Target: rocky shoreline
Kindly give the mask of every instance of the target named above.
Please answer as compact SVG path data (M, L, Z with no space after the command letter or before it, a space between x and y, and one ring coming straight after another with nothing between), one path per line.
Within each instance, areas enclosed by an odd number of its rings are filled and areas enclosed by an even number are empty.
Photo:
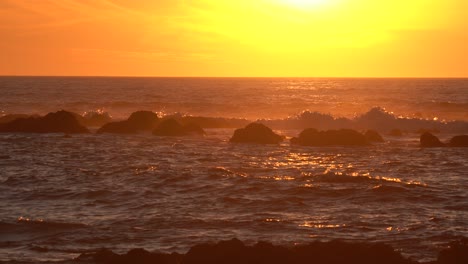
M353 243L336 240L325 242L313 242L308 244L289 247L274 245L268 242L259 242L254 245L250 246L237 239L233 239L216 243L195 245L185 254L151 252L140 248L131 250L124 254L117 254L107 249L100 249L93 252L83 253L74 259L56 262L49 261L38 263L73 264L128 264L132 263L143 264L230 264L303 264L307 263L328 264L453 264L463 264L468 263L468 238L463 238L449 244L446 248L440 251L436 260L428 262L419 262L403 256L391 246L381 243ZM0 261L0 263L8 263L25 264L31 262L11 261Z
M160 118L156 113L149 111L138 111L131 114L127 120L119 121L111 121L108 115L99 113L87 119L96 125L98 119L103 123L96 133L125 134L134 134L142 132L149 132L157 136L202 136L206 134L204 125L192 121L186 122L179 121L174 118ZM0 133L57 133L74 134L91 133L83 116L62 110L42 116L6 118L7 122L0 123ZM290 142L294 145L313 146L317 147L324 146L367 146L373 143L381 143L386 141L377 131L370 129L363 133L351 128L332 129L320 131L310 127L305 129L296 137L291 138ZM250 122L245 128L236 129L230 141L234 143L267 144L277 144L283 141L285 137L276 133L269 127L265 125L266 121ZM468 135L458 135L450 139L449 143L443 143L435 136L427 131L422 131L420 138L420 147L468 147ZM402 131L395 130L392 136L402 136Z

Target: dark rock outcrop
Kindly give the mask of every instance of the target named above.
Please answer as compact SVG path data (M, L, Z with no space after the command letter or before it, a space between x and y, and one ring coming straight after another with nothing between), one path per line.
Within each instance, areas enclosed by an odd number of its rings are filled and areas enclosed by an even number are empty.
M335 117L330 114L306 111L283 119L259 120L262 123L274 129L304 129L313 127L319 130L325 130L347 128L358 130L373 129L373 130L389 132L394 129L393 133L396 137L409 131L413 132L419 129L429 129L429 132L445 132L466 134L468 130L468 122L464 121L449 121L447 122L439 120L404 117L398 116L379 107L376 107L363 114L354 118Z
M125 254L116 254L109 250L104 249L91 253L83 253L72 263L93 263L114 264L147 263L176 264L244 264L248 263L265 264L300 264L317 263L340 264L416 264L420 263L403 256L391 246L381 243L353 243L336 240L328 242L317 242L291 247L278 246L267 242L260 242L250 247L237 239L227 240L213 244L201 244L193 246L186 254L171 253L171 254L150 252L143 249L133 249ZM459 241L451 243L449 247L440 252L436 261L421 263L430 264L455 264L468 263L468 240L464 238Z
M151 264L155 263L164 264L173 264L180 263L181 255L175 253L171 254L157 253L153 253L140 248L136 249L131 249L128 253L120 255L106 249L102 249L94 253L87 253L81 254L77 259L76 257L75 262L82 263L91 263L114 264L131 264L135 263L144 264Z
M183 125L174 119L170 118L172 119L167 119L161 122L153 131L153 135L160 136L184 136L197 135L201 136L205 135L205 131L199 126L194 124L191 124Z
M230 140L230 142L237 143L247 143L268 144L276 144L280 143L283 139L283 137L275 133L268 127L260 123L252 123L243 128L235 130L234 134Z
M126 121L116 121L118 122L114 122L108 123L104 125L99 129L98 129L97 133L104 133L123 134L130 134L137 133L138 131Z
M14 120L21 118L26 118L33 117L35 116L32 116L24 114L9 114L0 117L0 124L8 123ZM34 117L38 117L40 116L36 116Z
M292 138L290 143L294 144L306 146L334 146L332 145L341 146L362 146L369 145L369 142L366 137L362 134L354 130L348 129L335 130L321 131L311 128L303 130L297 138Z
M113 121L111 116L107 112L99 111L93 111L89 112L86 112L82 117L81 115L81 120L79 120L82 125L89 127L99 127L104 125Z
M468 135L458 135L460 136L456 136L452 138L451 138L448 145L451 147L468 147Z
M455 264L468 263L468 238L462 238L462 239L458 241L452 242L448 248L441 251L438 256L437 264Z
M176 254L170 254L152 253L142 249L134 249L123 255L116 254L108 250L101 250L95 253L86 253L81 255L75 260L79 263L109 263L122 264L127 263L200 264L244 264L248 263L265 264L295 264L318 263L341 264L372 264L376 263L387 264L414 264L415 262L405 259L400 253L396 251L390 246L383 244L347 243L338 241L324 242L316 242L305 245L289 248L281 246L276 246L270 243L264 242L260 242L252 246L247 246L242 242L236 239L224 241L214 244L202 244L194 246L184 255Z
M384 142L384 140L380 134L377 131L373 130L367 130L365 134L364 134L366 138L369 142Z
M294 263L321 263L346 264L350 263L369 264L373 263L390 264L394 264L413 263L413 262L404 258L400 253L396 251L390 246L380 243L348 243L335 240L336 241L324 242L315 242L302 246L298 246L292 249L294 256L293 254Z
M127 122L140 131L149 131L151 130L157 125L158 121L158 116L154 112L148 111L138 111L133 113L132 113L128 119L127 118Z
M443 147L446 145L440 141L439 138L428 132L425 133L423 133L420 137L420 146L423 147L427 148L428 147Z
M155 127L158 122L158 116L154 112L148 111L138 111L131 114L131 116L127 120L123 121L107 123L98 130L97 133L106 133L127 134L131 134L146 131L151 131Z
M73 113L61 110L57 112L48 114L42 117L37 117L19 118L4 124L0 124L0 132L13 132L36 133L65 133L69 134L82 133L89 133L88 129L80 124Z

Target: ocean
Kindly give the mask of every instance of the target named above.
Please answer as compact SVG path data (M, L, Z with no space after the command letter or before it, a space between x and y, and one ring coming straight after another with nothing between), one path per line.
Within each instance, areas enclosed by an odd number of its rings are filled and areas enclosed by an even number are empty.
M158 137L146 132L134 135L86 134L68 137L58 134L0 133L0 261L16 260L30 263L72 259L82 253L106 247L122 254L133 248L143 248L153 251L185 253L194 244L237 238L248 244L263 241L289 246L316 241L385 242L406 256L419 261L431 261L449 242L468 236L468 148L420 148L418 126L426 124L444 141L454 135L468 134L468 79L338 79L316 78L160 78L66 77L0 77L0 116L11 114L45 114L63 109L81 114L97 110L107 112L115 119L125 119L136 110L149 110L164 115L215 117L222 119L260 120L288 139L299 134L303 127L287 125L302 118L330 117L334 126L351 123L366 115L370 128L379 130L386 142L364 147L308 147L291 145L288 140L276 145L235 144L228 142L236 127L205 128L205 137ZM389 135L396 123L380 123L386 118L402 120L402 136ZM322 122L318 126L325 130L328 123ZM363 122L353 128L363 129Z

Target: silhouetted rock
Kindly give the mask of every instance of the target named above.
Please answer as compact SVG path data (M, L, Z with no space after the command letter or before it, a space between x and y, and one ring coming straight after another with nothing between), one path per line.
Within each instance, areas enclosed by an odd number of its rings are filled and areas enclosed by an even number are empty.
M106 133L127 134L131 134L140 132L145 131L151 131L155 127L158 122L158 116L154 112L148 111L138 111L131 114L131 115L127 120L123 121L108 123L101 127L96 133Z
M329 114L320 113L320 112L303 111L297 115L291 116L284 119L261 119L257 121L271 128L280 129L304 129L308 128L313 127L320 129L336 129L346 127L353 127L354 124L352 120L345 118L336 118Z
M403 257L400 252L394 250L391 246L381 243L375 243L345 242L337 240L326 242L317 242L291 247L277 246L267 242L259 242L252 246L248 246L238 239L212 243L195 245L185 254L171 253L153 253L140 248L131 250L125 254L117 254L105 248L93 253L83 253L71 263L124 264L136 263L185 264L249 264L307 264L311 263L344 264L416 264L420 263ZM458 241L451 243L449 247L440 252L436 261L422 263L429 264L463 264L468 263L468 238L463 238Z
M348 129L335 130L321 131L311 128L303 130L297 138L292 138L290 143L306 146L330 146L334 145L341 146L362 146L369 145L369 142L364 135L354 130Z
M36 133L66 133L70 134L79 133L89 133L88 129L80 124L73 113L62 110L54 113L50 113L43 117L34 117L22 118L16 119L10 122L0 125L0 132L13 132Z
M167 119L163 121L152 131L153 135L160 136L179 136L200 135L200 136L205 134L205 133L203 129L197 125L194 124L182 125L177 121L174 119Z
M321 130L326 130L346 128L358 130L371 129L379 131L390 131L394 129L393 136L402 136L401 131L405 132L409 131L413 132L422 128L432 130L428 132L444 132L465 134L468 130L468 122L464 121L447 121L396 116L395 114L379 107L376 107L365 113L352 119L341 117L335 117L331 115L318 112L305 111L297 115L288 117L284 119L258 120L272 129L304 129L312 127Z
M175 264L180 263L181 256L178 254L172 254L152 253L143 249L137 248L139 249L131 249L128 253L120 255L106 249L103 249L95 253L87 253L81 254L77 259L76 257L75 262L84 263L91 263L114 264L131 264L135 263L142 264L151 264L155 263L162 264Z
M437 263L440 264L464 264L468 263L468 238L463 238L459 241L458 241L451 243L448 249L443 250L439 253Z
M281 246L276 246L268 242L259 242L250 249L253 263L263 263L267 264L272 263L290 263L294 259L291 255L292 252L290 248L288 248Z
M295 263L318 263L341 264L357 263L362 264L370 264L374 263L389 264L412 263L411 261L404 258L390 246L379 243L375 244L359 243L349 243L338 241L332 241L330 242L316 242L303 246L299 246L293 249L295 256Z
M365 134L364 134L366 138L369 142L384 142L384 140L380 134L377 131L373 130L367 130Z
M244 244L240 241L236 239L233 239L228 241L222 241L216 244L205 244L197 245L191 248L187 253L183 259L182 264L198 264L196 263L213 264L223 263L227 264L244 263L248 263L246 256L247 250Z
M296 264L317 263L340 264L350 264L354 263L365 264L373 264L377 263L388 264L407 264L412 262L403 258L400 253L396 252L392 247L382 244L347 243L338 241L326 242L317 242L302 246L297 246L293 248L287 248L279 246L275 246L269 243L261 242L252 247L246 246L239 240L235 239L228 241L223 241L216 244L205 244L192 247L182 260L182 264L216 264L220 263L229 264L242 264L247 263L270 264Z
M132 126L131 127L127 121L117 121L119 122L114 122L108 123L102 126L97 132L98 133L105 133L124 134L131 134L139 132L133 127Z
M14 120L21 118L27 118L32 117L32 116L24 114L9 114L0 117L0 124L8 123ZM40 116L35 116L38 117Z
M146 130L144 131L149 131L153 129L157 125L158 121L158 116L154 112L148 111L139 111L132 113L128 119L127 120L130 124L138 130L141 131Z
M91 112L87 112L83 115L77 114L79 113L69 112L74 115L78 122L82 125L88 127L98 127L108 123L112 122L112 119L108 113L104 112L97 111L93 111Z
M276 144L280 143L283 139L283 137L275 133L268 127L260 123L252 123L243 128L235 130L234 134L230 140L230 142L237 143L247 143L268 144Z
M151 132L155 135L160 136L183 136L184 134L183 126L178 122L174 119L167 119L163 121Z
M468 135L460 135L452 138L449 142L449 146L452 147L468 147Z
M86 112L82 117L82 125L89 127L99 127L104 125L113 121L109 113L101 111L93 111L89 112Z
M424 133L420 136L420 146L423 147L443 147L446 145L440 141L437 137L432 134L428 132Z
M103 249L99 251L94 254L93 259L94 260L99 263L111 263L116 261L119 256L119 255L111 251L106 249ZM83 258L82 256L81 258Z

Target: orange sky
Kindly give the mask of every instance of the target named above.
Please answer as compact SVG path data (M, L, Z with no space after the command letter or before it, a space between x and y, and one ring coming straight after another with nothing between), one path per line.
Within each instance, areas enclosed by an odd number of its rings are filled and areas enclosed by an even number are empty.
M468 8L468 0L238 0L47 0L0 0L0 75L86 75L125 76L296 76L319 77L468 77L468 20L465 13Z

